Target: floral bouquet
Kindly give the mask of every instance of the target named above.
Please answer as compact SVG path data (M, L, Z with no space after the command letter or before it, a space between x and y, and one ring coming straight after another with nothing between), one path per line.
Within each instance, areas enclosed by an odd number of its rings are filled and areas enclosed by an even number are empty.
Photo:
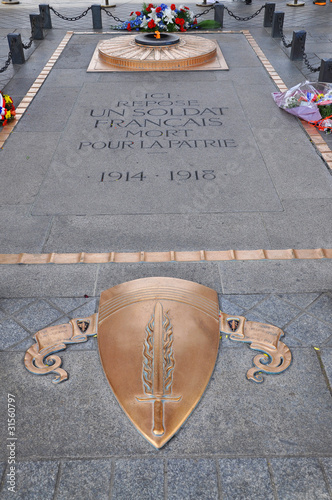
M8 95L0 93L0 126L4 126L8 123L6 122L13 120L15 116L15 108L12 100Z
M190 28L203 27L207 27L206 24L210 22L211 28L219 27L220 25L214 21L203 21L202 23L198 23L192 11L186 6L182 5L177 8L175 4L171 4L170 7L163 3L159 5L149 4L144 3L142 7L141 11L131 12L129 20L124 22L116 28L130 31L133 30L151 32L157 31L171 32L178 31L183 32Z
M321 130L328 132L332 132L332 83L313 83L306 81L284 92L274 93L272 95L277 105L289 113L294 115L317 126Z

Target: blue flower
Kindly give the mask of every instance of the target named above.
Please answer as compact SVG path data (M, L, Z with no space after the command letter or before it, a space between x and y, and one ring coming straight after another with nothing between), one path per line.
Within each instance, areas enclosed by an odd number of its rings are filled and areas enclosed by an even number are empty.
M163 12L167 7L167 5L162 3L160 6Z

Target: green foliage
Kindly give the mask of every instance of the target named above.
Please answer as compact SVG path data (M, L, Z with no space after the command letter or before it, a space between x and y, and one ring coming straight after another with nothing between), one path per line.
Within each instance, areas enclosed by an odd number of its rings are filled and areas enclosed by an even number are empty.
M328 117L332 115L332 104L328 104L330 105L325 105L319 106L319 110L322 117L323 118L324 118Z
M197 27L200 29L204 29L208 30L221 28L221 24L213 20L205 20L198 23L197 22Z

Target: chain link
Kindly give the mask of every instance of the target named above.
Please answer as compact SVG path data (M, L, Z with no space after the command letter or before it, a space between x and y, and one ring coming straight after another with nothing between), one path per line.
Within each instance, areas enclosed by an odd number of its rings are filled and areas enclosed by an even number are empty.
M116 16L114 16L111 12L106 9L108 8L102 7L102 9L107 15L115 20L115 21L120 23L122 24L126 21L123 21Z
M206 9L202 12L198 14L194 15L194 19L197 19L202 16L205 15L215 8L215 5L212 5L212 6Z
M310 71L311 72L316 72L320 70L320 66L315 68L310 63L308 59L307 55L304 51L305 43L304 45L304 41L301 46L301 48L303 51L303 60L306 66ZM283 31L282 21L280 18L279 23L279 28L283 44L286 48L290 48L292 46L292 42L288 43L286 42L285 37Z
M0 69L0 73L2 73L7 70L10 64L12 59L12 55L10 51L8 54L8 57L3 67L1 68Z
M230 16L239 21L247 21L252 19L258 15L259 15L262 10L266 8L266 5L264 5L258 9L255 13L250 16L246 17L241 17L236 15L226 6L224 6L224 8L228 13Z
M311 73L320 71L321 67L321 66L316 67L316 68L311 65L309 61L306 53L303 53L303 60L306 66L310 71Z
M32 45L33 39L34 41L34 37L33 35L29 38L29 42L26 44L25 45L22 41L22 47L25 49L29 49Z
M286 48L290 48L292 46L292 42L288 43L286 41L283 31L283 20L281 19L280 18L278 23L279 25L279 29L281 37L283 44Z
M91 6L90 6L80 15L73 17L68 17L64 16L55 10L53 7L49 6L50 10L52 10L53 11L55 15L64 20L69 21L76 21L81 19L85 16L86 16L89 11L90 9L91 11Z

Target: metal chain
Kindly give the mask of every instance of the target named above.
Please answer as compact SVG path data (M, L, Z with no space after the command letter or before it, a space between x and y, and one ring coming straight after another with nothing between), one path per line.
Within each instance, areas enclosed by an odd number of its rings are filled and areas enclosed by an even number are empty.
M64 16L58 12L52 7L50 5L49 9L53 11L55 15L64 20L69 21L76 21L81 19L85 16L86 16L89 11L90 9L91 11L91 6L86 9L82 14L74 17L68 17Z
M279 29L281 37L283 44L286 48L290 48L292 46L292 42L288 43L286 41L283 31L283 20L281 19L280 18L278 23L279 25Z
M212 6L206 9L202 12L198 14L194 15L194 19L197 19L202 16L208 13L215 8L215 5L212 5Z
M255 13L250 16L246 17L242 17L235 15L232 11L231 12L225 4L224 8L228 13L230 16L239 21L247 21L252 19L258 15L259 15L262 10L266 8L266 5L264 5L258 9Z
M22 41L22 47L25 49L29 49L31 46L34 39L34 38L33 34L29 39L29 42L26 44L25 45Z
M1 68L0 69L0 73L4 72L8 68L10 64L12 59L12 55L10 51L8 54L8 57L3 67Z
M115 20L115 21L123 24L126 21L123 21L116 16L115 16L109 11L104 7L102 7L102 9L107 15Z
M309 61L306 53L303 53L303 60L305 64L310 71L311 73L320 71L321 67L322 66L319 66L315 68L311 65Z

